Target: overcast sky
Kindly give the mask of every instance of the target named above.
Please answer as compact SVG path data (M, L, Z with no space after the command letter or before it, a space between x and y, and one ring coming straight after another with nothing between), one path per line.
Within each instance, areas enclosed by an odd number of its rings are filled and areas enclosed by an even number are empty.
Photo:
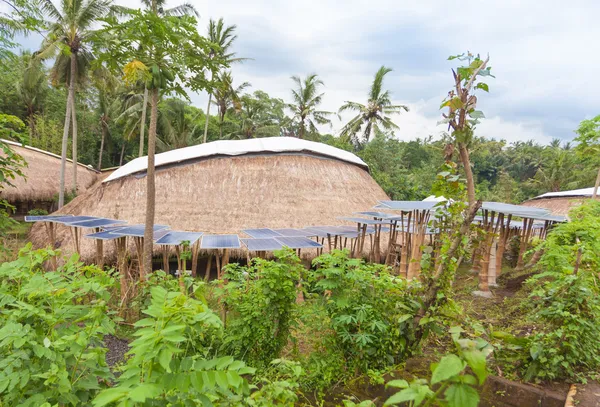
M554 138L573 139L573 131L581 120L600 114L600 84L596 77L600 61L597 45L600 35L600 1L510 0L453 2L432 0L420 1L391 0L369 1L349 0L341 1L307 0L294 2L273 0L219 1L189 0L200 12L200 30L205 33L209 18L224 17L226 24L237 24L238 37L234 50L240 56L254 59L233 67L234 78L237 83L249 81L253 90L261 89L275 97L290 100L291 76L317 73L325 83L323 109L335 112L346 99L364 103L374 73L382 64L395 70L386 76L385 87L391 91L394 101L408 105L411 112L396 116L395 121L400 127L396 137L406 140L438 134L445 129L435 124L440 118L439 104L453 84L451 69L455 64L446 60L448 56L466 51L490 55L490 64L496 79L489 79L490 94L480 94L478 106L486 115L476 134L511 141L534 139L543 144ZM193 103L205 110L207 98L206 94L190 94ZM331 131L335 134L344 124L335 119ZM37 40L32 37L22 43L31 48ZM170 7L180 2L169 1ZM132 2L117 1L132 6Z

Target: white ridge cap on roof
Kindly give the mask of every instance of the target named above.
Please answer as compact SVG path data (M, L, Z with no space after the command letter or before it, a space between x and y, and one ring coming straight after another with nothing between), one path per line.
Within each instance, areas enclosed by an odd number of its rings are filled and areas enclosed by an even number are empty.
M207 157L217 155L227 155L234 156L252 153L271 152L282 153L307 151L334 158L368 168L367 164L354 154L326 144L290 137L270 137L244 140L221 140L169 151L155 155L155 167L197 158ZM103 181L104 183L136 173L147 170L147 155L133 160L119 168Z
M592 196L594 187L589 187L591 188L587 188L565 191L553 192L549 192L538 196L533 199L538 199L554 197L558 197L579 196Z

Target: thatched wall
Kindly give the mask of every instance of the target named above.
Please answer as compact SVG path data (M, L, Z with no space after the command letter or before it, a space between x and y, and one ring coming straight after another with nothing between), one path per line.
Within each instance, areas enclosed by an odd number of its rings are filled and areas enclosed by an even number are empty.
M562 215L567 216L570 210L575 207L580 205L586 201L590 199L590 197L554 197L548 198L534 199L523 202L522 205L527 206L533 207L544 208L550 210L552 214L557 215Z
M263 227L278 228L344 224L335 218L372 208L378 201L389 198L364 168L343 161L318 157L311 155L270 154L211 158L188 164L157 168L156 179L156 224L168 224L173 229L196 231L219 234L228 233L242 234L241 229ZM143 223L145 211L146 176L132 175L105 183L99 183L64 207L61 213L110 217L127 220L131 223ZM68 253L73 249L68 228L59 226L57 239L61 247ZM44 228L38 224L32 229L31 238L35 245L39 246L48 244ZM83 238L82 255L85 260L92 260L95 252L93 240ZM107 244L108 258L115 255L113 244Z
M10 182L15 186L9 187L0 192L0 198L5 199L12 203L32 201L43 201L48 202L54 199L58 196L60 188L60 176L61 158L51 153L29 147L22 146L15 143L10 143L11 148L25 159L27 166L23 170L26 178L18 177ZM95 171L79 163L77 175L78 193L84 192L96 182L99 174ZM72 183L73 162L69 159L66 165L65 184L69 190Z

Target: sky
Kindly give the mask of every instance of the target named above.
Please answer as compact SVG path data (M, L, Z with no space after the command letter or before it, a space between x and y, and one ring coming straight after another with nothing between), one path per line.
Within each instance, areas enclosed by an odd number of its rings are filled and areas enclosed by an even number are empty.
M259 89L290 102L291 76L315 73L325 82L322 110L335 111L347 100L366 103L368 90L377 69L384 64L394 70L386 76L384 87L391 91L394 103L409 105L410 111L393 117L400 130L395 133L399 139L408 140L440 135L446 128L436 123L441 119L440 103L453 85L452 70L457 61L447 61L448 56L469 51L490 57L490 65L496 78L489 78L490 93L478 92L478 108L487 115L476 130L477 135L514 142L532 139L544 144L555 138L571 140L580 121L600 114L600 83L597 79L600 54L594 45L600 37L600 24L596 23L600 10L600 2L596 0L572 0L568 2L551 0L487 0L454 2L431 0L424 1L386 0L373 1L351 0L340 1L306 0L299 2L266 0L222 1L189 0L200 12L199 29L205 33L209 18L224 18L226 25L236 24L238 37L234 49L238 56L253 59L233 67L234 81L239 84L246 81L252 84L251 91ZM194 105L206 110L207 94L189 94ZM346 115L322 130L336 134L350 116ZM40 38L33 36L22 41L24 47L35 49ZM138 5L138 1L116 1L131 7ZM177 1L168 1L170 7L181 3Z

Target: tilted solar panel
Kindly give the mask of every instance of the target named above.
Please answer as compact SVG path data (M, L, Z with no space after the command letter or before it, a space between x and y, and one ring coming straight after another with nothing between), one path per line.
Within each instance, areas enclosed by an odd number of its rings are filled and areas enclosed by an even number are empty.
M88 216L63 216L58 218L50 219L49 221L57 223L61 223L65 224L84 221L102 219L98 217Z
M377 218L387 219L392 218L397 216L398 215L381 212L369 211L366 211L362 212L356 212L353 214L360 215L371 216Z
M24 221L27 222L48 221L63 217L67 216L65 215L45 215L43 216L25 216Z
M240 241L238 235L205 235L202 237L201 246L199 246L203 249L221 249L236 248L240 248Z
M380 201L380 204L376 205L375 208L380 209L387 209L408 211L419 210L432 210L439 202L427 201Z
M111 226L127 223L125 222L127 221L102 218L100 219L96 219L77 222L71 223L70 221L67 225L72 227L91 228Z
M379 220L363 218L355 217L342 217L338 218L338 219L346 221L359 223L362 224L373 225L390 224L390 220Z
M312 248L321 248L322 246L321 244L308 238L304 237L277 237L276 240L284 245L293 249Z
M278 250L283 248L283 244L279 242L274 238L259 238L255 239L241 239L244 245L251 251L269 251Z
M280 236L291 237L307 237L308 235L306 231L299 229L289 228L285 228L283 229L274 229L273 231L277 232Z
M84 237L88 238L100 240L111 240L125 237L125 236L112 233L106 231L100 232L99 232L87 235Z
M547 209L531 207L520 205L516 205L503 203L493 202L482 202L482 209L498 213L511 214L518 216L525 217L530 216L541 215L541 216L550 214Z
M134 225L120 228L120 227L116 228L112 230L109 229L110 232L116 234L127 236L138 237L143 237L145 230L145 225ZM170 228L166 225L154 225L153 230L155 232Z
M256 229L249 229L241 230L249 236L250 236L254 238L269 238L278 236L282 236L280 234L268 228L260 228Z
M198 241L204 233L202 232L173 231L169 231L163 236L156 240L156 244L167 245L180 245L187 241L191 245Z

